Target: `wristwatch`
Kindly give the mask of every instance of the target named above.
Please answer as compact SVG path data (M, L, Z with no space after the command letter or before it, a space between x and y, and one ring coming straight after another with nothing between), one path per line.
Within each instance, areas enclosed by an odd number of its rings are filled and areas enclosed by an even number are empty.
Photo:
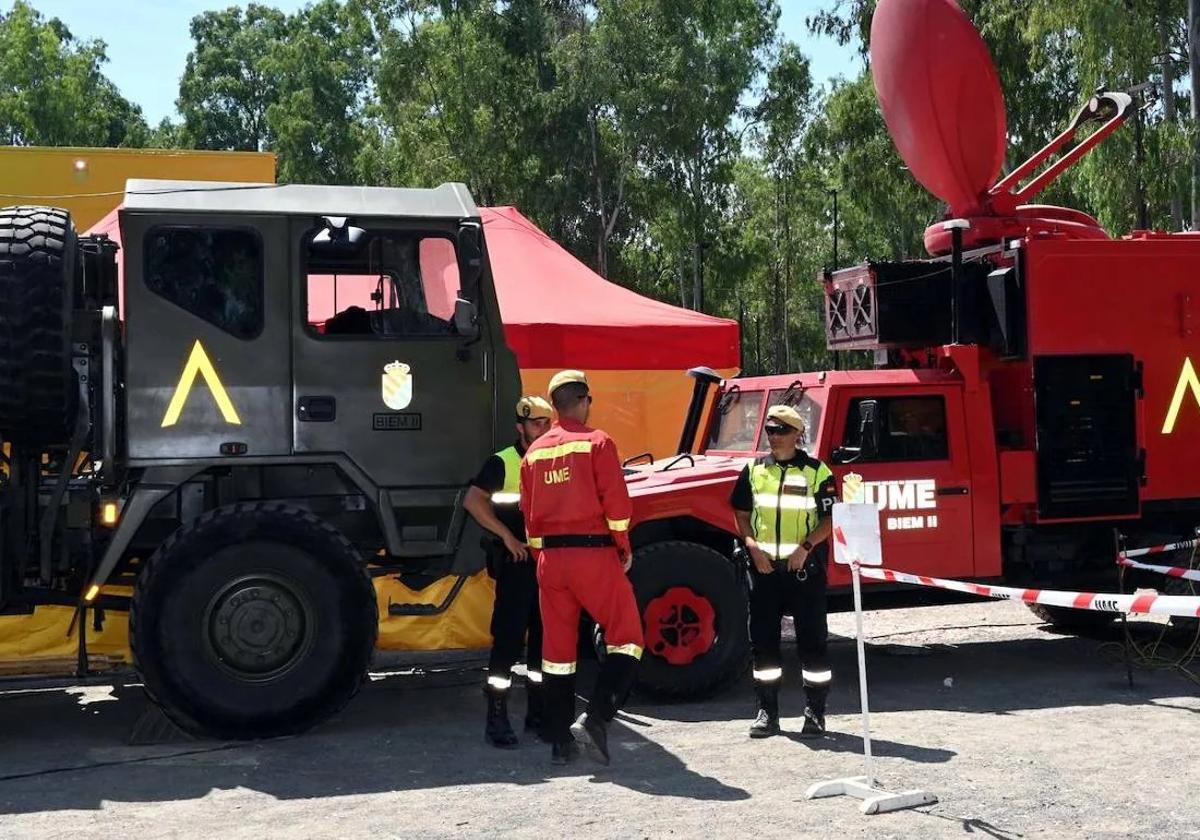
M804 548L806 552L811 552L814 547L810 541L806 540L800 545Z

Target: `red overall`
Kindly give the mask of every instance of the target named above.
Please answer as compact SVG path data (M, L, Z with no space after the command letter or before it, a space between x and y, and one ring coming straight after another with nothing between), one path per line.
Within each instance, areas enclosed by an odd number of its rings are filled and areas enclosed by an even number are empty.
M609 653L640 659L643 643L642 626L632 588L621 562L631 551L628 532L632 507L615 444L606 433L563 418L529 448L522 463L520 496L530 547L537 550L537 573L544 630L543 649L543 672L546 676L575 674L580 612L583 608L603 629ZM613 544L595 547L546 547L547 541L588 538Z

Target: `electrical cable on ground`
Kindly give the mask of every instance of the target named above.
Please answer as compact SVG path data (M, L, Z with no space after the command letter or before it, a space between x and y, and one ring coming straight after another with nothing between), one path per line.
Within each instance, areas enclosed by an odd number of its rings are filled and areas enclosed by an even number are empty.
M1184 619L1185 624L1169 622L1155 625L1159 628L1149 641L1143 641L1135 636L1144 635L1139 628L1150 626L1151 622L1135 622L1132 629L1127 621L1122 626L1122 642L1105 642L1097 648L1104 656L1124 662L1128 654L1131 663L1147 670L1175 670L1192 682L1200 686L1200 670L1192 664L1200 654L1200 620ZM1199 594L1196 584L1173 580L1166 585L1171 587L1170 594ZM1197 569L1198 547L1193 547L1186 568ZM1120 574L1121 591L1124 591L1126 569L1122 566Z

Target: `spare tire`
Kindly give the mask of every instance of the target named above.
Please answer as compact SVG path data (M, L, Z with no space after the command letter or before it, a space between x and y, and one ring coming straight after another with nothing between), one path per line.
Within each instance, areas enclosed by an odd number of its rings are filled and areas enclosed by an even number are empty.
M67 442L71 436L76 396L75 378L71 369L70 332L77 266L76 234L68 212L57 208L22 206L0 208L0 436L17 444L47 445Z

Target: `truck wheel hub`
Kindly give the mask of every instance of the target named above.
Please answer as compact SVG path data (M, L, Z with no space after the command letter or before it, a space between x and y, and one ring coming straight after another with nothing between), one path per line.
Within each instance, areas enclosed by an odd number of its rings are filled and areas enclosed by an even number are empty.
M275 677L286 671L298 661L311 642L312 632L309 609L305 600L289 583L278 577L256 577L240 579L228 585L212 599L207 612L207 633L210 650L223 668L242 679L262 679Z
M648 603L644 611L643 618L646 631L646 649L673 665L686 666L711 649L715 641L715 611L710 600L683 586L677 586L669 589Z

